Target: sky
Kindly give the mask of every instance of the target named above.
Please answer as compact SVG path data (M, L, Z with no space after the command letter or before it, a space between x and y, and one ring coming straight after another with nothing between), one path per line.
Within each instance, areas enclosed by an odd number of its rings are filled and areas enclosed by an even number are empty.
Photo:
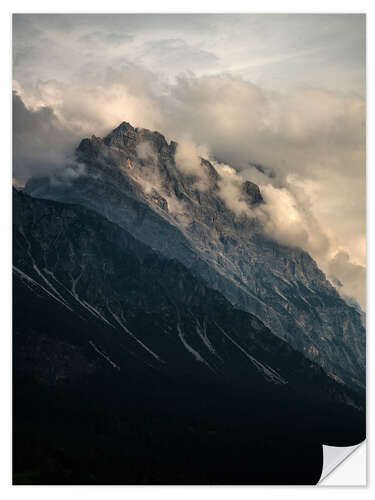
M366 117L365 86L365 16L358 14L250 15L176 15L172 14L136 15L19 15L13 15L13 104L14 176L16 184L23 185L31 175L47 174L62 166L82 138L93 135L103 136L124 120L135 126L158 130L170 140L176 140L194 155L202 152L227 172L228 183L238 176L257 182L267 203L270 221L266 229L272 237L285 244L300 246L311 254L330 279L338 280L342 286L337 285L342 296L354 297L365 310L365 121Z

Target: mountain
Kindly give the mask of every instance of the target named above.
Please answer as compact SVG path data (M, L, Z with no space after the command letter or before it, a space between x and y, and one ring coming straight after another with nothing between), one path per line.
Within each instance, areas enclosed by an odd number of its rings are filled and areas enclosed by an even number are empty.
M233 306L223 295L209 287L176 259L169 259L137 240L126 231L97 213L81 206L33 198L15 189L13 213L14 325L13 381L14 483L22 484L312 484L318 481L322 467L322 444L349 445L364 439L364 402L361 394L329 377L319 365L311 361L273 333L256 317Z
M31 178L24 189L31 196L83 205L98 212L165 256L180 261L197 277L201 277L210 287L219 291L237 308L255 315L273 332L307 357L322 366L330 377L356 388L365 388L365 331L360 312L342 299L309 254L300 249L281 245L264 234L262 224L257 218L238 215L228 208L221 195L222 174L208 160L200 159L200 174L203 181L200 186L194 172L182 169L176 152L178 147L174 141L168 143L160 133L142 129L136 129L124 122L103 139L96 137L82 140L76 152L76 163L54 176ZM254 183L246 182L241 186L240 202L251 210L264 204L259 188Z

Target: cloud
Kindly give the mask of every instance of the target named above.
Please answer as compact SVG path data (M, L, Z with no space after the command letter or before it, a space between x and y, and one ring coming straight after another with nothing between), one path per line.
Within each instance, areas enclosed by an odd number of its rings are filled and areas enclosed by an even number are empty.
M35 110L31 110L27 108L20 97L17 93L13 93L13 173L15 181L18 185L23 185L28 178L33 175L38 175L50 172L67 164L69 160L69 153L72 153L77 140L72 131L64 127L59 121L53 110L46 105Z
M157 154L152 147L152 146L149 141L145 141L138 144L137 143L136 149L137 157L140 159L155 162L157 158Z
M92 15L86 14L18 14L13 16L14 36L14 53L22 64L17 64L15 78L23 80L54 79L72 80L78 74L84 78L88 68L102 69L106 66L135 62L172 78L182 72L192 72L196 75L230 73L237 78L243 78L266 88L280 91L297 85L319 87L347 92L360 92L363 96L365 88L364 68L365 46L365 15L273 15L249 14L233 15L203 14L199 15L111 14Z
M162 114L160 106L154 94L157 79L147 71L139 69L130 65L117 69L109 68L94 83L85 81L67 84L55 80L39 81L31 91L27 91L16 80L14 84L28 109L50 108L63 127L78 136L104 135L110 131L126 118L133 126L147 128L156 128L162 121Z
M169 97L175 105L172 111L173 125L178 131L190 128L193 140L205 141L220 159L242 170L248 167L249 162L271 166L279 175L292 172L313 177L319 176L328 164L333 168L340 168L340 172L353 177L353 160L363 160L365 101L358 97L339 96L327 91L298 89L290 95L285 95L267 92L258 88L251 83L235 79L226 75L198 78L191 76L180 77L176 85L171 86Z
M339 251L332 259L329 264L328 272L331 277L340 281L343 285L338 289L343 296L355 297L358 301L363 310L366 310L366 267L355 264L350 261L350 255L344 251Z
M287 189L283 188L279 189L275 188L270 184L262 186L261 192L266 204L261 208L261 212L265 215L264 220L264 226L266 234L273 239L285 245L290 245L307 249L310 243L309 238L309 232L306 222L298 209L295 198Z
M210 157L210 153L207 147L201 144L194 143L189 136L185 136L178 140L175 156L176 168L181 171L186 175L191 176L196 178L195 187L204 192L209 186L209 179L206 171L201 164L201 158L207 159Z
M250 217L254 217L255 213L253 214L247 202L243 199L242 186L244 180L235 169L227 165L212 161L220 177L218 181L218 186L219 188L218 195L224 202L226 206L238 216L245 215Z
M120 32L92 31L91 31L80 37L79 41L83 44L103 44L111 46L113 45L116 46L129 42L134 39L132 36L126 33Z
M140 53L134 60L135 63L141 63L144 65L159 65L159 67L170 67L174 68L174 72L184 71L187 66L193 64L196 69L205 67L217 63L218 57L212 53L188 43L184 40L179 38L169 38L167 39L153 39L145 42L141 48Z

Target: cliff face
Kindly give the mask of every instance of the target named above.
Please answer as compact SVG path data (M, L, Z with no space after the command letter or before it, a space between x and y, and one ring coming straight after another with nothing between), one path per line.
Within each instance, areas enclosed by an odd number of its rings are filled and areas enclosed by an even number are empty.
M328 377L322 368L311 362L272 332L255 316L235 308L218 292L211 289L176 259L171 260L138 241L123 229L84 207L33 198L23 193L14 191L14 301L14 385L15 483L186 484L234 484L291 483L312 484L318 480L321 472L321 444L350 445L364 438L363 401L361 395Z
M322 367L333 378L355 387L364 387L365 373L365 332L358 312L343 301L308 254L300 249L283 246L264 236L260 222L255 218L235 214L227 208L220 195L220 174L209 161L202 159L200 167L203 186L198 186L196 177L180 167L176 159L176 142L168 143L161 134L142 129L135 129L125 121L104 139L93 137L82 141L77 150L77 161L84 166L83 173L64 179L34 178L27 183L26 192L33 196L80 204L96 211L128 231L134 236L167 257L175 259L182 263L196 276L202 277L209 286L218 290L235 306L256 316L277 335ZM241 186L241 199L251 210L264 202L257 186L247 182Z

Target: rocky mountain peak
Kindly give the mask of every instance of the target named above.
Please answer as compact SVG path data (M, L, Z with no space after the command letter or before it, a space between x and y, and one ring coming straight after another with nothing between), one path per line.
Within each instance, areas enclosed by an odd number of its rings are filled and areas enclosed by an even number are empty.
M135 128L125 121L103 139L94 136L81 142L77 150L77 158L85 165L84 174L71 178L66 185L41 179L27 182L25 191L34 196L83 205L98 212L168 258L179 261L205 280L210 286L219 290L237 307L255 315L268 327L305 355L322 366L329 374L355 386L364 386L365 333L360 315L343 301L308 254L299 249L281 245L263 234L261 223L255 219L236 216L221 196L220 171L206 159L200 159L200 167L206 170L208 181L201 190L197 177L176 162L177 142L168 143L161 133ZM264 201L258 185L246 180L241 187L241 198L251 207Z
M88 159L91 157L96 157L101 150L103 150L103 139L94 135L90 138L86 138L82 139L76 151L78 158L83 160Z
M134 152L137 136L136 130L127 122L123 122L109 134L105 137L104 142L107 146L112 146L129 149Z
M148 143L150 147L153 151L158 153L162 151L170 148L164 136L158 132L143 128L135 128L129 123L124 121L104 138L104 142L107 146L112 147L114 146L131 153L136 154L136 150L135 148L143 143Z
M125 183L136 184L140 189L149 191L152 184L154 193L159 190L159 195L174 193L178 197L182 197L184 192L188 197L196 198L195 176L181 170L176 163L176 152L179 144L173 141L169 144L163 134L144 128L135 128L127 122L123 122L103 139L95 136L82 140L76 151L77 160L90 166L90 171L100 175L110 175L118 180L118 175L120 172ZM211 162L204 158L199 158L202 169L205 173L212 189L216 186L220 176Z
M163 134L144 128L135 128L129 123L124 121L103 139L94 135L90 138L86 138L81 141L76 151L77 159L92 165L97 159L99 154L104 162L114 167L120 167L123 173L129 173L129 168L139 170L138 174L148 172L149 177L151 170L165 180L174 178L174 182L183 183L185 187L195 183L194 175L185 173L176 164L176 155L178 143L174 141L168 142ZM244 200L253 205L263 200L258 187L254 184L247 181L243 186ZM210 182L212 189L221 177L210 160L200 157L201 167Z

